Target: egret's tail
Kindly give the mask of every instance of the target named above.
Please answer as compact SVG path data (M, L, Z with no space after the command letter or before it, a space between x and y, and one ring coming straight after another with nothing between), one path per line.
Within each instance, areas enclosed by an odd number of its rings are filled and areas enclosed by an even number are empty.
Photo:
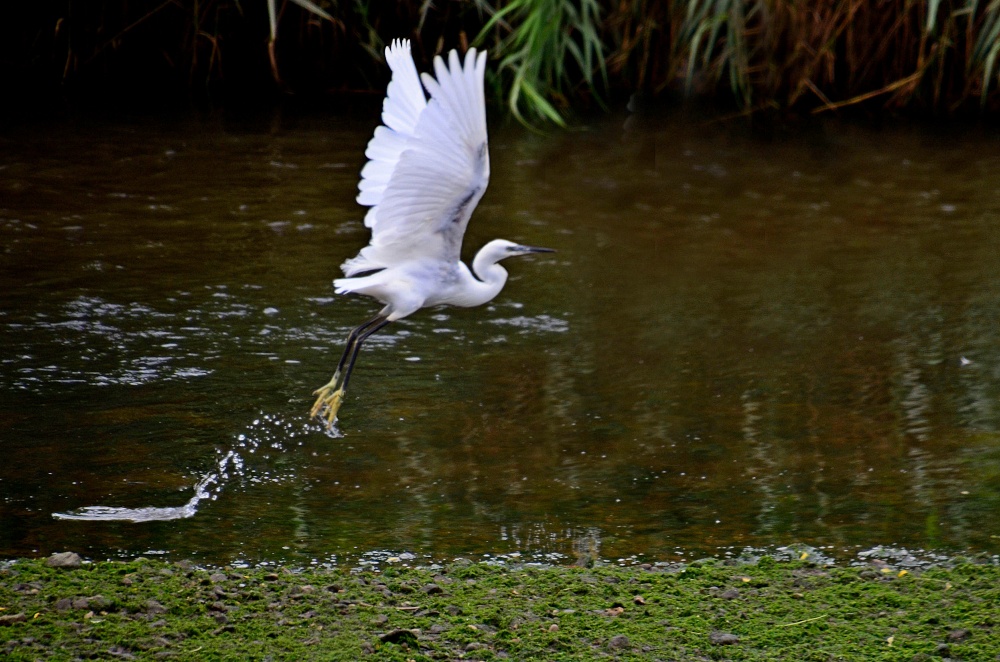
M381 285L381 271L367 276L339 278L332 281L337 294L355 293L366 294L370 296L376 296L376 294L369 289Z
M362 279L356 278L338 278L333 281L336 294L344 294L354 292L356 291L357 281Z
M347 277L353 277L360 273L381 269L385 268L386 265L382 264L372 257L373 248L370 245L360 251L358 255L345 261L341 266L341 268Z
M386 305L379 314L388 321L395 321L411 314L425 305L425 297L405 279L401 280L392 270L384 270L365 276L335 279L333 283L337 294L355 293L369 296Z

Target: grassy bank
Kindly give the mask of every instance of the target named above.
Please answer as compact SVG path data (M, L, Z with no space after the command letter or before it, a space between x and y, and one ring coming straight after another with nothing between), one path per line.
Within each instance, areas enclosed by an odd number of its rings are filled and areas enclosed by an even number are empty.
M429 570L391 565L381 571L203 568L184 562L147 561L86 563L76 568L51 568L42 560L18 560L0 565L0 656L10 660L135 659L455 660L537 659L748 660L1000 660L1000 567L962 563L953 567L906 571L883 565L840 567L763 559L753 565L726 565L714 561L663 567L509 567L463 562Z

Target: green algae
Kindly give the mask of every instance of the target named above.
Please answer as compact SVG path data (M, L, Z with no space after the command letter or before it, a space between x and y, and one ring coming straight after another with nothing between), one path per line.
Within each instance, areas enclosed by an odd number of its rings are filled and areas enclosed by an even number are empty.
M96 562L71 570L49 568L40 560L18 560L0 568L0 656L10 660L139 659L216 660L238 659L359 660L543 659L548 660L926 660L944 657L965 660L1000 660L1000 567L967 564L905 571L881 564L861 568L777 561L765 556L757 564L729 565L713 561L673 567L596 567L506 566L460 562L436 570L391 566L375 572L344 569L203 568L181 561Z

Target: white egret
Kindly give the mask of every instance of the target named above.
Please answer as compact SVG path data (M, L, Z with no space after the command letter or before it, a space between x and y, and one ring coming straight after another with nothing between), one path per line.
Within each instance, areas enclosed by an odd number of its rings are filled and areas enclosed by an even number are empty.
M392 74L382 112L383 126L378 126L365 152L369 160L362 170L357 202L370 207L363 222L371 229L371 243L341 266L346 277L334 280L335 292L367 294L386 305L379 313L350 332L343 355L330 382L313 392L317 397L310 415L323 417L331 427L341 406L358 353L365 340L380 329L425 307L444 305L474 307L492 300L504 286L509 273L497 263L507 257L553 251L498 239L488 243L475 255L471 270L460 260L462 240L472 212L486 190L490 173L484 91L485 53L469 49L462 63L455 49L449 53L447 66L440 56L434 59L435 78L425 73L419 78L407 40L395 40L385 52Z

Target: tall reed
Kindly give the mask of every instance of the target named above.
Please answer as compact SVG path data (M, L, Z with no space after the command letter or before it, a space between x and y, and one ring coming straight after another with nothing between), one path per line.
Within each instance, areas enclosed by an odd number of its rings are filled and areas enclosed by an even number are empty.
M506 86L508 106L512 114L522 122L528 122L528 116L550 120L561 125L563 121L561 114L554 104L569 105L566 96L584 90L596 95L598 81L607 86L604 46L599 30L601 8L596 0L509 0L505 6L495 8L480 0L478 5L492 15L477 37L476 43L492 42L492 48L500 56L499 73Z

